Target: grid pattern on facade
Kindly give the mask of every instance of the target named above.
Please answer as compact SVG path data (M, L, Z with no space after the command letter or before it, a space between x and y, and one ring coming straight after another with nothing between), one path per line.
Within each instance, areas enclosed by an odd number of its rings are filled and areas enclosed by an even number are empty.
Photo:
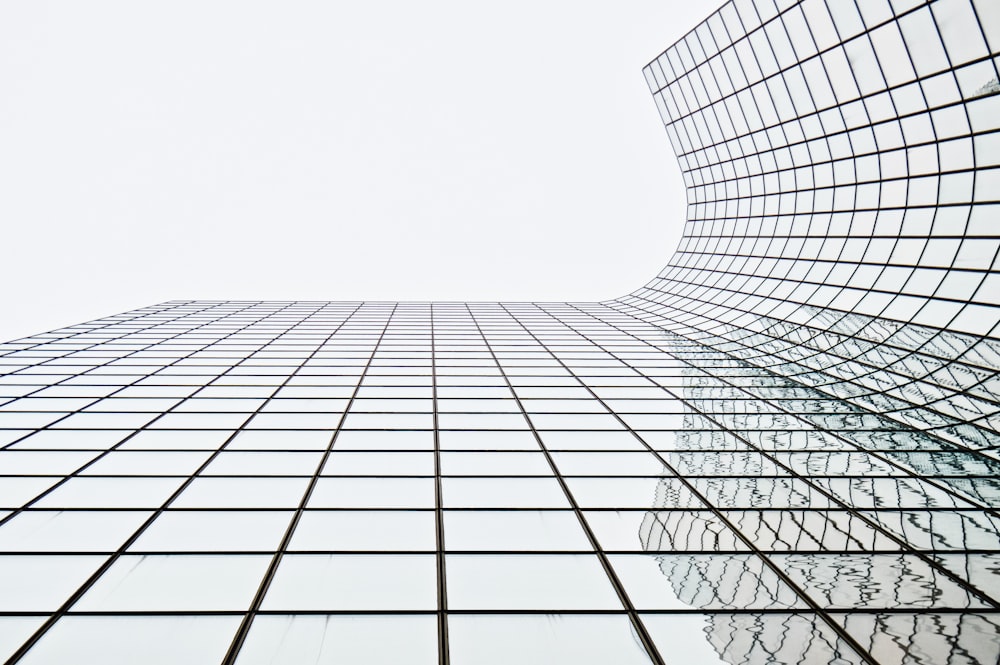
M1000 446L996 431L1000 280L997 271L1000 242L1000 81L996 70L1000 48L1000 5L992 0L896 0L764 2L728 3L644 69L690 190L686 233L669 265L652 282L616 305L666 327L910 426L976 449Z
M688 223L678 251L657 278L631 295L604 303L417 303L173 301L0 345L0 661L30 665L73 662L255 665L282 663L533 664L996 663L1000 657L1000 397L1000 281L998 275L1000 184L1000 4L986 0L739 1L727 4L644 70L689 186Z
M1000 656L998 482L995 461L869 413L600 304L175 303L155 306L3 345L1 485L0 564L0 645L22 663L81 662L289 663L308 662L668 662L682 652L686 662L940 662L960 651L985 664Z

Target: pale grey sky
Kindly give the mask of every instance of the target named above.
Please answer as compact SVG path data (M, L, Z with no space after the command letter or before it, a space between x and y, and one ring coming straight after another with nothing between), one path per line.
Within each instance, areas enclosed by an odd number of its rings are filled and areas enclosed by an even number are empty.
M0 230L3 246L0 337L4 340L170 299L597 300L626 293L655 275L674 248L684 214L684 191L672 153L640 69L716 8L716 3L632 0L619 2L511 0L490 3L448 0L358 2L226 0L12 0L0 4Z

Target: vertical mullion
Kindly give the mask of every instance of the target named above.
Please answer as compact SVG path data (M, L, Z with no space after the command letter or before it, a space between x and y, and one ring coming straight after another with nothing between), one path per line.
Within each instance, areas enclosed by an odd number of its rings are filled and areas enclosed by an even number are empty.
M236 660L278 568L300 519L323 469L332 451L339 433L382 341L390 325L394 314L398 305L394 305L386 320L385 324L362 372L359 376L351 397L311 478L261 582L250 606L246 612L222 662L223 665L232 665ZM336 330L330 333L303 362L303 366L310 359L352 318L348 317ZM364 308L360 304L351 316L358 315ZM295 374L291 373L285 383Z
M562 490L604 571L608 578L631 623L632 627L654 665L666 665L664 661L647 631L607 556L583 515L581 509L536 429L520 398L515 391L510 379L496 355L488 338L483 332L471 310L466 303L466 308L473 319L475 326L502 376L522 416L528 424L535 440L543 454L555 479ZM499 307L527 331L522 323L500 303ZM542 348L546 348L533 334L532 337Z
M435 516L436 560L438 604L437 620L438 624L438 637L439 665L449 665L450 659L448 640L447 588L444 521L440 444L437 381L435 322L434 318L435 304L428 304L430 321L431 367L433 422L434 469L435 475Z

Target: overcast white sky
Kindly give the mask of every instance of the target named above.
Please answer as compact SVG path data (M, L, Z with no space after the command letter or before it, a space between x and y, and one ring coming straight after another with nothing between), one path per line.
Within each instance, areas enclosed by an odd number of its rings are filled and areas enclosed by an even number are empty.
M640 68L716 8L716 2L509 0L503 2L272 0L9 0L0 4L0 336L4 340L170 299L595 300L620 295L644 283L662 267L675 245L684 213L683 185Z

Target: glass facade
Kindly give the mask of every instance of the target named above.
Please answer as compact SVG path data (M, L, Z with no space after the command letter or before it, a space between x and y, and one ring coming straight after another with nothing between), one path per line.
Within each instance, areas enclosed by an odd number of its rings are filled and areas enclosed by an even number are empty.
M759 2L729 3L644 69L689 187L687 229L676 253L658 277L631 295L603 303L168 302L0 345L0 658L12 663L292 664L297 663L532 664L996 663L1000 655L1000 280L996 264L1000 242L1000 6L992 0Z

